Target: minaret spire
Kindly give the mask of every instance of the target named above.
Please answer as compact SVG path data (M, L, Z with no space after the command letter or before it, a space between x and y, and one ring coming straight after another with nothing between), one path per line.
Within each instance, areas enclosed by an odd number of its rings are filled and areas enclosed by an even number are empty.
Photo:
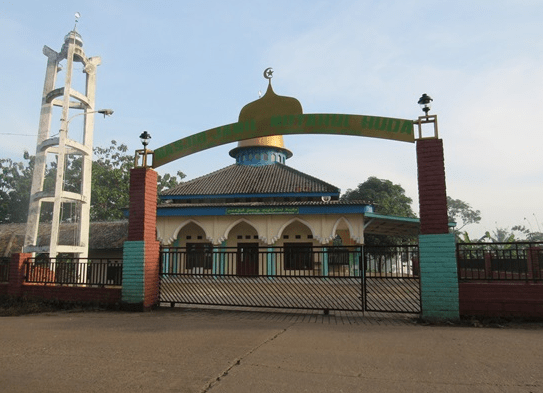
M60 253L68 253L84 259L88 256L88 248L91 184L94 120L93 114L100 111L95 110L96 67L102 62L99 57L86 57L83 48L83 41L76 29L80 14L76 12L75 29L67 34L60 53L44 45L43 53L48 57L43 93L34 169L24 247L24 252L34 252L47 253L54 258ZM51 229L49 246L38 247L38 231L42 209L46 204L52 204ZM81 167L80 179L69 188L65 183L65 168L68 159L80 161ZM53 190L44 190L44 180L48 158L51 157L57 164ZM73 239L62 244L58 234L61 221L76 223ZM83 63L83 71L86 76L84 93L74 90L73 82L80 74L74 72L74 62ZM60 131L51 130L51 122L55 114L59 113L60 108ZM82 133L75 124L69 129L71 120L77 116L83 116ZM57 74L62 69L65 73L63 85L57 86ZM66 67L60 67L60 62L66 60ZM69 218L65 213L70 211Z

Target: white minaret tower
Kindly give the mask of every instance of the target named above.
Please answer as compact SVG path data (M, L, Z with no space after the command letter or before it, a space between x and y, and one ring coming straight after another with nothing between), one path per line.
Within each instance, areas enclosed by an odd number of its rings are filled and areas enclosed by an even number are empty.
M101 63L100 57L86 57L83 48L83 41L75 26L65 37L60 54L45 45L43 51L48 59L43 94L32 184L26 233L23 252L34 252L47 253L53 258L60 253L75 254L74 257L84 258L88 256L89 221L91 190L91 176L93 145L94 113L112 114L112 110L95 110L96 67ZM51 219L50 245L38 247L40 217L46 203L52 206L52 215L45 220ZM66 163L70 160L81 164L81 179L67 189L65 182ZM44 190L44 182L47 163L56 159L57 168L54 186ZM59 226L61 221L73 222L74 232L69 241L63 240L64 245L59 243ZM65 71L64 85L56 88L57 74ZM79 127L74 126L69 129L70 121L80 115ZM60 131L51 130L52 119L59 122ZM84 93L78 91L73 87L77 85L77 76L81 80L79 84L84 87ZM75 65L82 71L84 75L74 75ZM55 112L60 115L60 119L54 117ZM76 25L80 15L76 13ZM66 60L64 67L59 63Z

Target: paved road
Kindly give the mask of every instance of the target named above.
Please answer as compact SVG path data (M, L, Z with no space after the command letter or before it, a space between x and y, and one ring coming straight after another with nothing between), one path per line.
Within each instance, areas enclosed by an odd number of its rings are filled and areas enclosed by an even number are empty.
M96 312L72 313L63 312L26 316L0 318L0 391L8 392L271 392L543 392L543 329L513 329L421 326L404 317L395 318L368 316L347 313L325 316L308 313L275 313L205 310L164 309L147 313Z

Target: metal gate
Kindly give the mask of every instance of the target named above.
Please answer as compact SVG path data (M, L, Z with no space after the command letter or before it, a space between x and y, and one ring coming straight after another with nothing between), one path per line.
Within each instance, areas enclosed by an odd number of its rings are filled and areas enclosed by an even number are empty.
M421 313L419 258L418 245L403 245L399 246L383 246L377 247L373 246L364 248L364 286L365 290L364 303L364 311L410 313Z
M173 305L177 303L199 305L233 306L324 310L359 311L420 312L420 296L418 310L412 305L411 296L405 306L406 294L405 281L399 281L398 272L391 260L392 253L378 262L360 246L315 247L308 243L291 243L281 247L259 247L245 243L236 248L204 246L184 248L165 248L161 249L160 301ZM373 269L368 276L365 272L368 268Z

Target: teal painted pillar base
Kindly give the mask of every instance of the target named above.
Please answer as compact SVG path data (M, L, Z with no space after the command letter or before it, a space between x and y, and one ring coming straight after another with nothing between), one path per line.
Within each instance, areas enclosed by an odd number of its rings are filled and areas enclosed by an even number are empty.
M121 300L123 308L136 311L144 309L145 293L145 273L144 269L145 263L145 241L125 241L123 249L123 271L122 294Z
M459 298L455 240L454 234L427 234L419 236L420 274L422 311L422 318L427 319L442 319L455 320L459 319Z

